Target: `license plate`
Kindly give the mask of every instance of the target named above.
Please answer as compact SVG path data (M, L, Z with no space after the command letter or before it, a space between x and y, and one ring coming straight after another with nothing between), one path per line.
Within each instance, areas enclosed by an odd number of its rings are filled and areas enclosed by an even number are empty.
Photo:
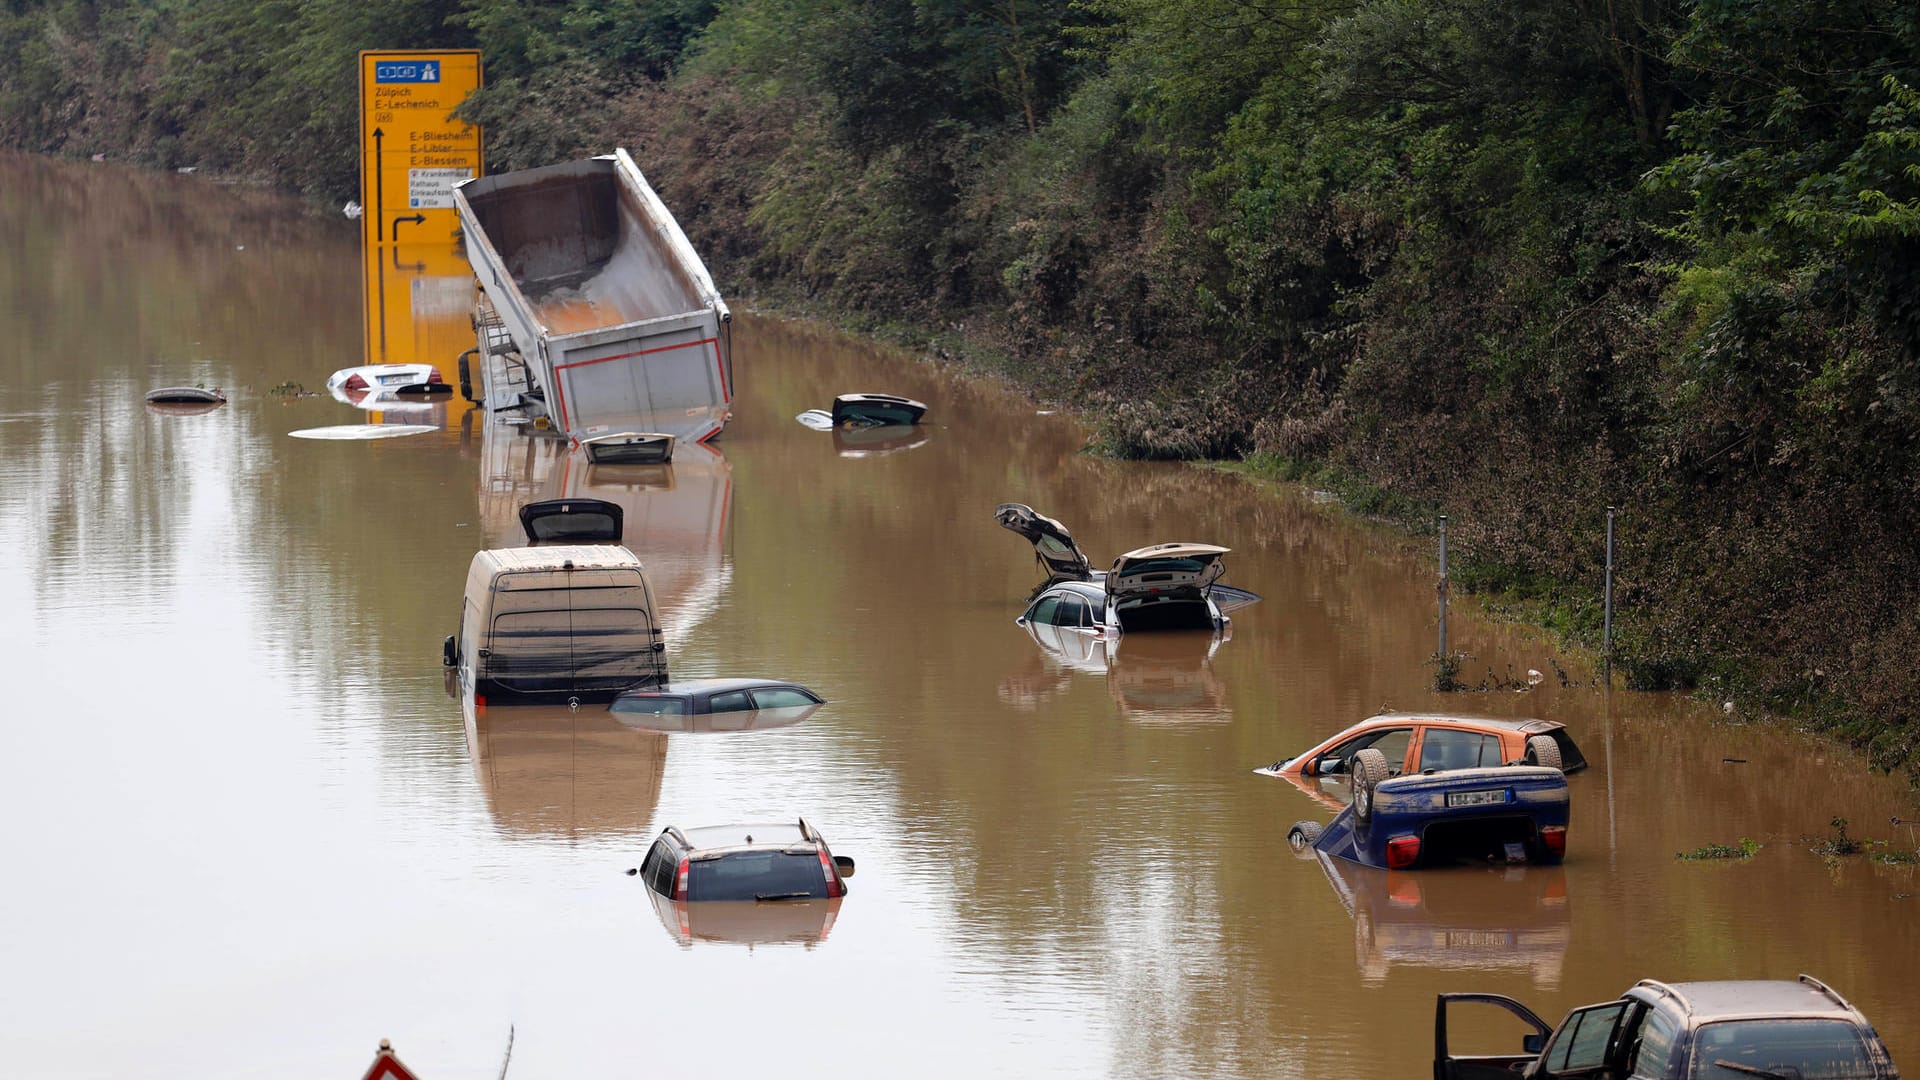
M1507 802L1507 792L1503 789L1474 791L1452 792L1446 793L1446 805L1451 808L1499 805Z
M380 376L380 381L382 385L386 385L403 384L408 382L413 378L408 374L392 374Z

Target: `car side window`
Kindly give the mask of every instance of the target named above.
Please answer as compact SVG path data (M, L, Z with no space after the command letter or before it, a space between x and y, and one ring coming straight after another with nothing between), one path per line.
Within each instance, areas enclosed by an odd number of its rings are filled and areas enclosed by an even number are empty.
M1596 1069L1606 1065L1616 1029L1630 1002L1618 1001L1603 1005L1577 1010L1564 1021L1545 1052L1548 1075L1558 1076L1589 1069Z
M1085 627L1088 623L1088 609L1084 600L1076 596L1067 596L1061 598L1050 622L1056 625L1068 627Z
M1371 748L1381 752L1389 767L1390 772L1396 775L1403 772L1412 732L1411 728L1400 728L1387 731L1371 744Z
M816 699L800 690L788 688L772 688L752 691L753 707L760 709L786 708L810 705L819 703Z
M1046 596L1035 603L1029 613L1028 617L1030 622L1041 624L1049 624L1055 621L1055 613L1060 604L1060 598L1056 596Z
M1462 730L1427 728L1423 741L1418 770L1448 770L1501 765L1499 740L1495 737Z
M1646 1014L1632 1040L1628 1061L1629 1077L1633 1080L1663 1080L1667 1076L1674 1043L1678 1033L1678 1025L1674 1020L1657 1011Z
M1403 769L1412 732L1410 727L1368 731L1345 742L1320 755L1321 759L1335 757L1348 761L1361 749L1379 749L1386 759L1391 771L1398 772Z
M712 697L710 703L710 711L714 713L745 710L753 707L749 701L748 693L744 690L721 694L717 694Z

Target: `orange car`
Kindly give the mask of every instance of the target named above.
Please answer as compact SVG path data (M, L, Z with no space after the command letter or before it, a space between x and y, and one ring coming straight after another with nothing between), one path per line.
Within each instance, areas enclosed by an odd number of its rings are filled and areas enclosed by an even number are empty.
M1507 718L1443 714L1383 714L1366 719L1302 753L1254 771L1261 774L1288 779L1322 802L1339 805L1316 789L1309 777L1345 777L1353 755L1362 749L1377 749L1386 757L1391 775L1501 765L1517 762L1532 764L1526 741L1536 735L1550 735L1560 748L1562 770L1572 774L1588 764L1562 723L1529 718Z

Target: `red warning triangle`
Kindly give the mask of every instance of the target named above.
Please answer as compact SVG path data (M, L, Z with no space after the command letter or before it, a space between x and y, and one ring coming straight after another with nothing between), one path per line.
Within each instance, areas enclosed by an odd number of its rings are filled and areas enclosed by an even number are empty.
M383 1039L373 1062L364 1076L362 1080L418 1080L418 1077L402 1064L392 1050L389 1042Z

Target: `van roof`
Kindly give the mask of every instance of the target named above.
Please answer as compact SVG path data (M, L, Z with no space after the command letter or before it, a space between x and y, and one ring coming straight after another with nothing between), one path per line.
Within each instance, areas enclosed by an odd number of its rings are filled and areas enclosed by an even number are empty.
M554 545L550 546L490 549L477 552L476 559L485 559L501 570L518 571L564 570L570 562L572 569L642 569L640 559L628 548L618 545Z

